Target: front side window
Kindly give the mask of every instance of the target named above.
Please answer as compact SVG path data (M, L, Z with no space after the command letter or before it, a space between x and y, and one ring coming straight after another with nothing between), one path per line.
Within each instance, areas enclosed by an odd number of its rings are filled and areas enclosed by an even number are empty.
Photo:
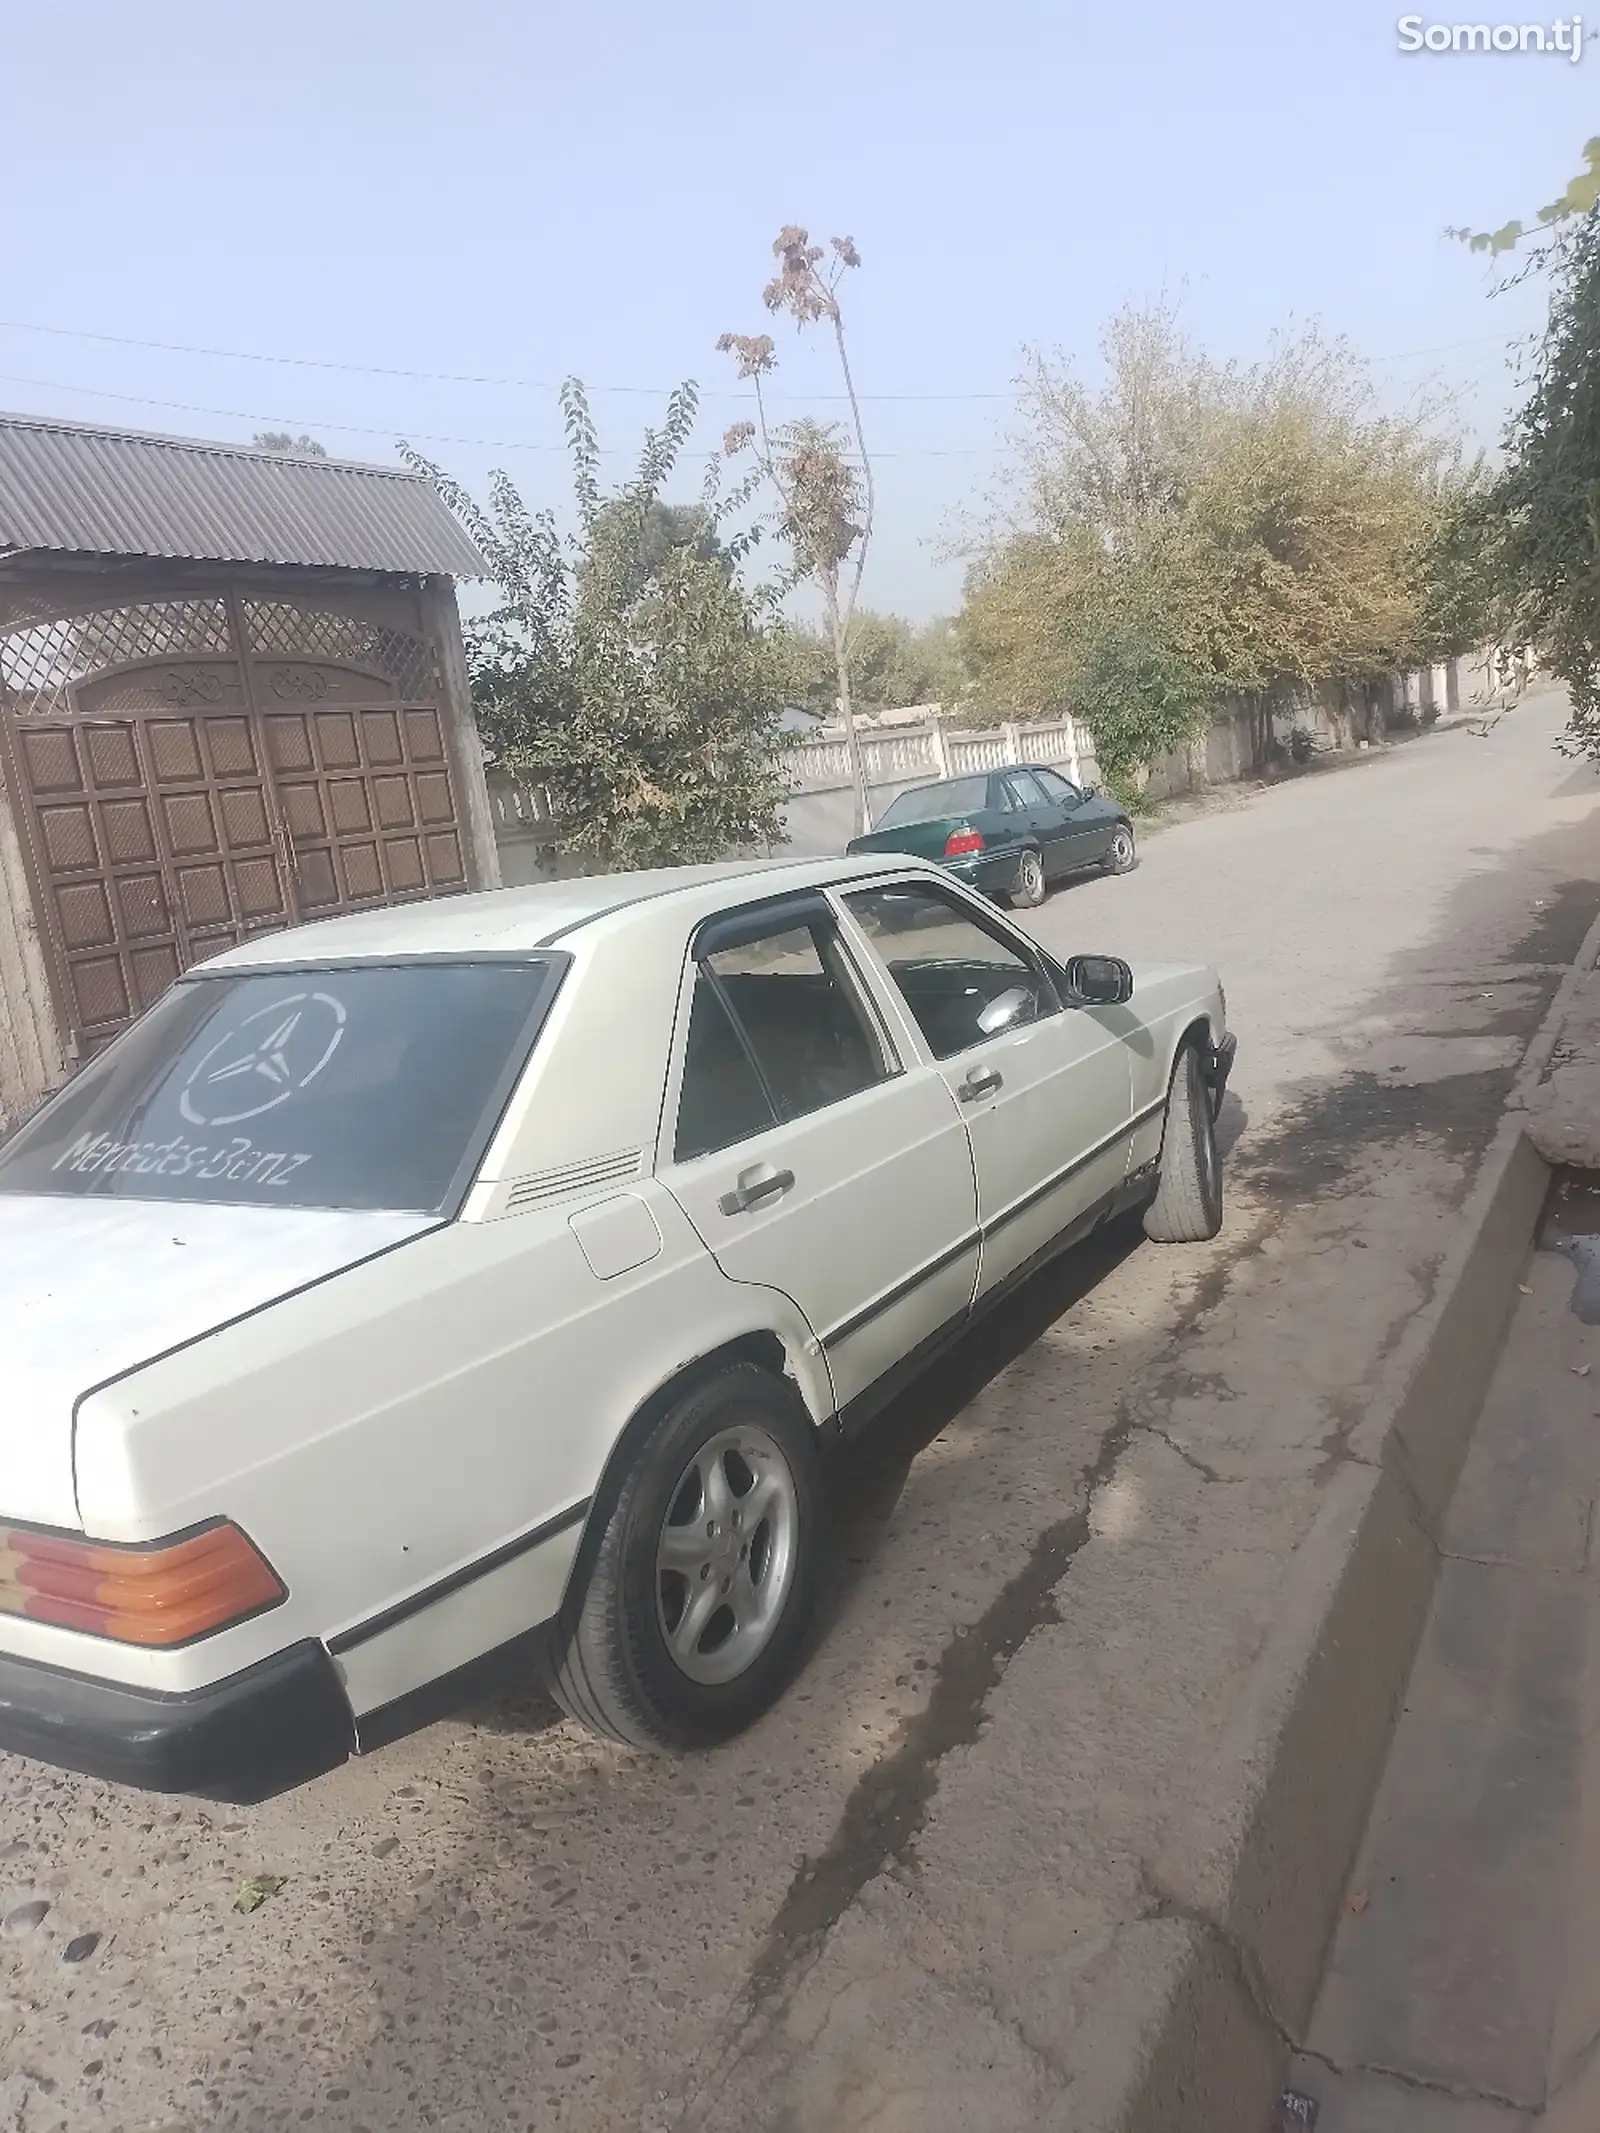
M790 925L723 947L711 933L697 960L675 1146L677 1160L688 1160L837 1103L888 1077L895 1068L859 997L830 922L820 921Z
M1033 776L1023 771L1014 771L1007 774L1006 782L1023 808L1031 808L1049 804L1046 793Z
M444 1212L469 1181L560 980L561 958L523 963L419 963L220 974L181 981L0 1148L0 1192L328 1209Z
M1083 804L1083 794L1065 778L1050 770L1041 768L1032 773L1053 802L1069 808L1075 808Z
M844 901L884 963L935 1057L942 1060L1058 1010L1058 999L1044 968L955 898L921 883L898 883L847 894Z

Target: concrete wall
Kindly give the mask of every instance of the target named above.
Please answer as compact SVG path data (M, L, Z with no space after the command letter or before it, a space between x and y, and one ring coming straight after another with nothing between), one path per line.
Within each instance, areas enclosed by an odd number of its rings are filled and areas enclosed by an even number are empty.
M33 914L21 850L0 763L0 1134L15 1125L37 1101L40 1094L63 1079L67 1066L53 1008L46 965Z
M879 730L862 727L859 738L874 820L879 818L898 793L916 785L1026 761L1052 764L1073 781L1098 783L1100 775L1088 729L1073 720L975 730L950 726L936 715L913 724L895 723ZM783 817L788 849L798 856L828 856L840 852L854 831L854 797L844 739L826 734L800 743L795 752L795 787Z

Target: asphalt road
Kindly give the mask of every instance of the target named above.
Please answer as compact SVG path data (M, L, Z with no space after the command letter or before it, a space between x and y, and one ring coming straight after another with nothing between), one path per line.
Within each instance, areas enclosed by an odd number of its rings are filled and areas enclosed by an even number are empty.
M285 1799L246 1812L161 1803L13 1762L0 1784L0 2133L293 2127L599 2133L625 2127L1002 2129L1045 2126L1072 2077L1067 2063L1139 1920L1138 1860L1249 1646L1310 1507L1343 1400L1425 1285L1520 1050L1600 900L1600 778L1554 753L1559 706L1529 704L1483 739L1456 729L1315 775L1148 837L1138 873L1063 890L1029 921L1054 949L1205 958L1223 969L1241 1054L1227 1116L1235 1208L1216 1247L1165 1251L1119 1232L1046 1275L909 1396L832 1480L842 1535L830 1618L797 1688L753 1734L717 1753L674 1765L594 1745L530 1693L433 1729ZM231 1908L240 1879L282 1876L281 1890L247 1916ZM1234 1541L1221 1550L1203 1522L1233 1482Z

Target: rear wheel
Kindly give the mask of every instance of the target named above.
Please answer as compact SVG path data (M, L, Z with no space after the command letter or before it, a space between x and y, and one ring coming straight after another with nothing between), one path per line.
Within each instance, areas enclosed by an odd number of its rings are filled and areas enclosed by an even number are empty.
M1120 823L1115 830L1108 850L1102 863L1106 872L1120 875L1133 871L1137 864L1137 848L1133 830L1129 824Z
M1161 1151L1158 1189L1144 1217L1145 1233L1155 1241L1193 1243L1217 1236L1223 1220L1223 1188L1210 1092L1203 1075L1198 1050L1190 1042L1178 1056L1169 1090Z
M726 1366L673 1400L646 1438L613 1506L586 1582L562 1616L552 1657L549 1686L566 1712L591 1729L636 1747L679 1749L710 1746L745 1728L777 1698L795 1664L815 1601L822 1522L818 1457L812 1420L791 1388L751 1363Z
M1019 860L1016 882L1011 893L1011 903L1022 908L1036 908L1046 901L1046 882L1041 854L1031 849L1023 852Z

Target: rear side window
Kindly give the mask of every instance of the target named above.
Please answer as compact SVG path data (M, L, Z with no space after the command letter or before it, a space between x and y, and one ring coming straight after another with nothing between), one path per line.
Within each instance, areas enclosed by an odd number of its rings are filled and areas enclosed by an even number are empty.
M551 957L528 963L448 963L251 972L182 981L0 1148L0 1191L330 1209L444 1212L470 1180L555 992L564 960Z
M697 963L675 1143L675 1158L688 1161L849 1098L898 1070L858 994L830 920L776 926L772 931L720 948L713 933Z
M675 1146L675 1159L685 1161L762 1132L776 1122L773 1105L744 1034L734 1022L719 988L703 967L696 972Z

